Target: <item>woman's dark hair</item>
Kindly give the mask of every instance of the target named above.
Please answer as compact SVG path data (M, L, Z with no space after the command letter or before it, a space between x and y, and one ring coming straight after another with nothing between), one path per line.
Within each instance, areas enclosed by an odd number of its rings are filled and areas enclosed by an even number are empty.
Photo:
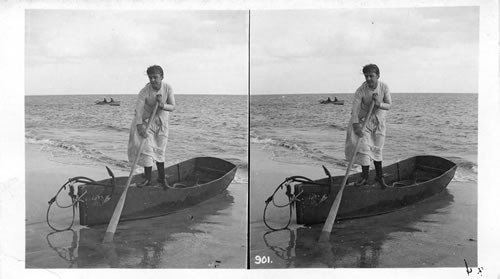
M367 64L369 65L365 65L362 70L363 72L363 74L365 74L373 72L376 73L380 78L380 72L378 66L375 64Z
M157 65L153 65L153 66L148 67L147 71L147 75L151 75L157 73L161 75L163 78L164 72L163 74L163 69L161 67Z

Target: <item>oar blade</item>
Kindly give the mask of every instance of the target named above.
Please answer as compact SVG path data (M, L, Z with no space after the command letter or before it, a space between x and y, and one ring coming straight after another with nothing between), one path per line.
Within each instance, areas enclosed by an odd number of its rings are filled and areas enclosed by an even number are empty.
M114 232L106 232L104 236L103 243L104 244L106 244L113 243L114 237Z
M342 193L343 187L341 187L341 190L337 195L331 208L328 216L323 227L319 240L319 242L328 242L330 238L331 232L336 218L340 204L342 197Z
M328 242L331 234L331 232L327 231L322 231L318 242L323 243Z

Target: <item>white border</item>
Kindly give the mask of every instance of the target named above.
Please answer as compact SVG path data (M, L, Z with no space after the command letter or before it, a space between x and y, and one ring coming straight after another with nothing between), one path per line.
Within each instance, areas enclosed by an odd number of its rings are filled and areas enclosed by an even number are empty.
M0 49L0 93L3 97L1 101L0 133L0 216L2 227L0 231L0 278L36 278L97 277L122 276L156 278L164 278L168 276L181 276L185 278L216 278L230 276L237 276L242 278L287 276L295 278L304 277L342 278L375 277L421 278L426 277L445 278L500 278L500 268L498 252L500 247L500 233L499 224L500 184L496 173L499 165L496 159L500 154L498 146L499 141L500 103L498 61L498 17L499 7L496 0L403 1L399 0L317 1L267 1L263 0L255 1L214 1L111 1L60 1L27 1L0 2L0 37L2 41ZM24 176L24 9L122 9L133 10L174 9L184 10L207 9L230 9L234 10L263 9L315 9L338 8L445 7L447 6L480 6L479 102L478 201L479 222L478 235L478 265L484 268L482 277L474 273L468 277L464 268L388 269L327 269L251 270L174 270L170 269L148 270L81 269L77 270L61 269L25 269Z

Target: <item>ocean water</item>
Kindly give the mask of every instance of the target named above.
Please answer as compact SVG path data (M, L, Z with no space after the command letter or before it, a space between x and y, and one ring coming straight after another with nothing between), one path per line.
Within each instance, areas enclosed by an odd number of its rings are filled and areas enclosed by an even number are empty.
M455 179L467 181L477 181L478 115L478 94L432 94L392 94L393 105L386 118L387 132L384 150L384 164L398 161L412 156L428 154L445 157L455 162L459 167ZM337 98L345 101L345 105L320 104L318 100L323 100L334 95L260 95L250 96L250 142L266 149L272 154L273 160L290 163L327 165L345 169L348 163L344 154L346 130L350 116L353 94L336 94Z
M113 99L121 102L121 106L95 105L95 101L104 99L99 96L91 95L69 95L65 96L25 96L25 132L26 142L43 146L44 150L52 154L53 160L70 164L108 165L112 170L129 171L131 166L127 158L127 147L130 125L133 119L136 95L114 95ZM236 164L239 170L235 179L242 184L247 182L247 147L248 105L246 96L178 95L176 99L176 111L170 114L169 133L165 165L170 165L198 156L215 156Z
M247 221L246 217L248 185L247 149L248 141L248 107L247 96L176 95L176 111L170 114L169 131L169 140L167 148L166 166L198 156L214 156L230 161L238 167L235 178L225 192L191 207L163 216L141 220L119 222L112 246L101 244L107 225L88 227L79 225L78 210L72 229L56 233L46 223L47 203L70 177L87 176L96 180L109 178L103 166L108 166L118 176L127 176L131 167L127 159L127 147L130 125L133 118L136 95L114 95L113 99L121 101L121 106L94 105L101 97L88 95L70 96L25 96L26 182L26 268L33 268L246 268ZM51 224L58 228L64 228L71 224L73 218L71 208L60 209L53 205L49 217ZM59 197L63 205L71 204L64 190Z
M265 201L286 177L299 175L315 179L326 177L321 165L326 166L333 176L344 175L348 164L344 154L346 130L350 116L353 94L336 94L337 99L346 100L344 105L320 104L318 100L323 100L334 95L307 94L299 95L251 95L250 100L250 235L250 245L249 250L250 268L367 268L380 267L385 268L462 267L465 259L472 266L477 265L477 206L478 94L434 94L392 94L393 104L386 117L387 131L384 153L384 166L417 155L436 155L450 159L458 165L455 176L446 189L433 197L391 213L370 217L335 222L329 242L317 243L323 225L302 226L296 224L294 209L274 207L271 203L266 213L267 223L276 228L284 227L290 218L290 225L284 230L273 231L266 227L263 221ZM285 189L280 189L275 197L277 205L287 204ZM349 173L362 171L359 166Z

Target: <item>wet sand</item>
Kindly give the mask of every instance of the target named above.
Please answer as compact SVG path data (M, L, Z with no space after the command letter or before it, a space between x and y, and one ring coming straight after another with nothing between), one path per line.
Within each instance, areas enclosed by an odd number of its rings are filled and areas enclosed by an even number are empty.
M49 199L53 197L57 191L69 178L77 176L86 176L97 180L107 178L108 174L103 166L88 164L68 165L67 161L60 163L37 145L26 144L26 268L105 268L109 267L120 268L246 268L247 220L247 184L233 182L226 191L211 199L190 208L160 217L119 223L114 239L113 245L101 245L106 226L97 226L89 228L80 226L78 222L78 211L72 231L55 232L46 224L45 217ZM58 228L68 227L72 218L71 208L63 210L54 210L50 217L51 223ZM115 171L115 176L127 176L129 173Z
M464 267L464 258L470 266L477 266L477 183L452 181L442 193L412 206L388 214L365 218L335 222L329 243L319 245L317 241L323 225L307 227L296 226L294 212L289 229L273 232L264 225L262 218L265 201L285 178L294 175L302 175L313 179L325 177L321 165L316 166L286 163L273 161L268 152L257 145L251 145L250 236L250 268L304 268L308 267L351 268L376 267L381 268ZM270 225L278 227L285 225L289 215L288 209L269 208L267 216ZM345 174L345 169L327 166L333 176ZM269 262L257 264L256 257L269 257ZM285 197L282 190L277 196Z

